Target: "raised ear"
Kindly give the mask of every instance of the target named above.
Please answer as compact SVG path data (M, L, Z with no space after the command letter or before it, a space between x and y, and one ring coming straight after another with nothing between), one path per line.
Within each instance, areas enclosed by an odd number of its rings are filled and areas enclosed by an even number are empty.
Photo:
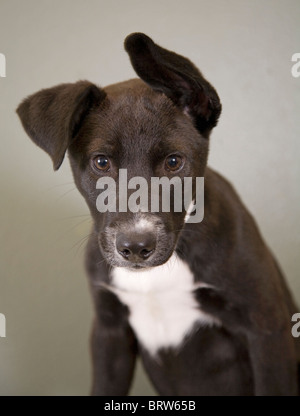
M80 81L76 83L62 84L52 88L42 90L26 98L19 106L16 111L20 118L25 130L31 139L40 147L49 154L52 159L54 170L58 169L63 161L66 150L79 131L82 123L84 119L93 106L98 106L106 96L105 92L90 82L84 81Z
M196 127L204 137L208 137L210 132L216 125L221 112L221 104L217 93L213 87L205 80L200 71L196 68L194 64L184 57L176 54L161 47L156 44L147 36L141 33L133 33L126 38L124 44L125 48L129 55L132 65L139 77L155 90L162 92L191 116L194 121Z

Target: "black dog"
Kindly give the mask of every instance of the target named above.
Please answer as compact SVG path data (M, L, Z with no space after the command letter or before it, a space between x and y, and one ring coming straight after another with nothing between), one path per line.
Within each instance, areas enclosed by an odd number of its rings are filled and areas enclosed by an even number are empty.
M137 354L141 356L146 370L158 392L163 395L296 395L298 390L297 363L300 359L300 344L291 334L291 317L297 310L277 263L262 239L254 221L229 183L206 166L210 131L216 126L221 110L220 100L215 90L189 60L160 47L144 34L131 34L124 43L135 71L141 78L113 85L103 89L84 81L43 90L27 98L17 110L26 131L33 141L51 156L55 170L59 169L67 149L77 187L86 200L94 220L93 234L88 245L86 262L96 313L92 336L93 376L93 395L125 395L129 390ZM115 212L99 213L95 205L100 191L95 188L99 178L108 176L118 181L119 169L127 169L128 179L141 175L150 183L152 177L193 177L205 177L205 218L198 224L187 222L188 212L176 212Z

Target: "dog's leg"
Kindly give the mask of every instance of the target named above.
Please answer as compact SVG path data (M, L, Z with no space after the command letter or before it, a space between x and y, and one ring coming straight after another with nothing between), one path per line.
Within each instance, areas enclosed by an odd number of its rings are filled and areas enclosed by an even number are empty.
M93 232L87 245L86 260L86 267L89 278L91 292L94 305L95 315L91 337L91 349L93 378L91 394L95 396L114 395L126 395L129 390L133 376L137 352L137 342L128 320L129 312L128 308L119 300L109 284L109 270L99 250L97 234Z
M279 396L279 395L288 396L297 395L297 372L295 352L293 341L291 337L290 328L284 330L265 335L250 334L248 338L250 357L251 358L255 384L255 395L262 396L270 395Z
M255 376L255 387L256 395L297 395L297 387L294 382L298 380L298 389L300 389L300 380L299 375L297 380L297 373L299 370L295 364L299 359L299 347L296 342L296 340L292 338L290 325L287 325L285 329L280 330L275 328L275 323L272 331L271 326L272 322L270 322L269 335L257 335L253 333L249 335L250 353L253 368ZM274 265L279 275L284 293L288 310L284 313L282 310L281 316L286 315L286 322L290 324L290 317L298 310L290 292L287 287L282 273L276 261L274 259ZM278 393L275 392L277 387ZM281 326L277 324L278 328Z
M279 298L274 302L268 302L266 298L262 301L259 294L264 293L262 289L252 294L249 289L247 294L243 294L242 298L247 300L247 295L251 302L247 305L235 304L234 300L234 294L228 291L222 294L207 288L198 290L196 295L203 309L219 318L222 322L225 328L238 335L242 335L246 342L249 354L253 376L254 384L254 394L259 396L270 395L277 395L288 396L297 395L297 364L295 342L291 333L291 327L289 315L289 311ZM259 304L255 304L255 299L260 299ZM265 305L271 305L268 309Z
M114 328L108 328L96 318L93 326L91 343L93 371L93 381L91 394L94 396L117 395L127 395L132 381L136 355L135 339L129 325L119 325Z

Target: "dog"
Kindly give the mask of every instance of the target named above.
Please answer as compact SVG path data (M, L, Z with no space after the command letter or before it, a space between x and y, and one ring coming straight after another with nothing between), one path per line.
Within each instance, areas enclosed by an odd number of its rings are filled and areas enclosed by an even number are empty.
M125 47L138 78L101 88L87 81L65 84L42 90L28 97L19 105L17 112L25 130L34 143L50 155L55 170L59 169L67 150L76 185L89 207L93 221L93 231L87 246L86 265L95 311L91 342L93 369L92 395L127 395L130 387L138 354L154 386L160 395L298 395L299 389L300 341L291 335L291 318L297 309L277 262L264 242L254 221L229 182L207 166L210 133L217 124L222 109L218 93L191 61L182 56L161 47L143 33L134 33L125 38ZM169 212L152 212L121 210L101 212L96 208L98 195L97 180L108 177L117 180L121 169L126 169L128 178L143 177L149 185L152 177L181 178L204 178L204 219L197 223L188 222L191 214L186 208L177 213L172 207Z

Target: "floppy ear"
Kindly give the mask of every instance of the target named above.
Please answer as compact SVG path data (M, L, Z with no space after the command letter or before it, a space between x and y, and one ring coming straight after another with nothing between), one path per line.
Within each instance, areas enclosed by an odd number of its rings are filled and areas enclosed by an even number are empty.
M107 95L102 90L90 82L84 81L80 81L76 83L62 84L52 88L42 90L26 98L19 106L16 111L20 118L25 130L31 139L40 147L49 154L52 159L54 170L58 169L63 161L66 150L79 131L82 123L84 119L93 106L98 106Z
M191 116L194 121L196 127L204 137L208 137L212 128L216 126L221 110L221 105L220 100L216 91L203 77L199 70L186 58L165 49L157 45L147 36L141 33L133 33L126 38L124 44L125 48L129 55L133 67L142 80L155 90L162 92Z

